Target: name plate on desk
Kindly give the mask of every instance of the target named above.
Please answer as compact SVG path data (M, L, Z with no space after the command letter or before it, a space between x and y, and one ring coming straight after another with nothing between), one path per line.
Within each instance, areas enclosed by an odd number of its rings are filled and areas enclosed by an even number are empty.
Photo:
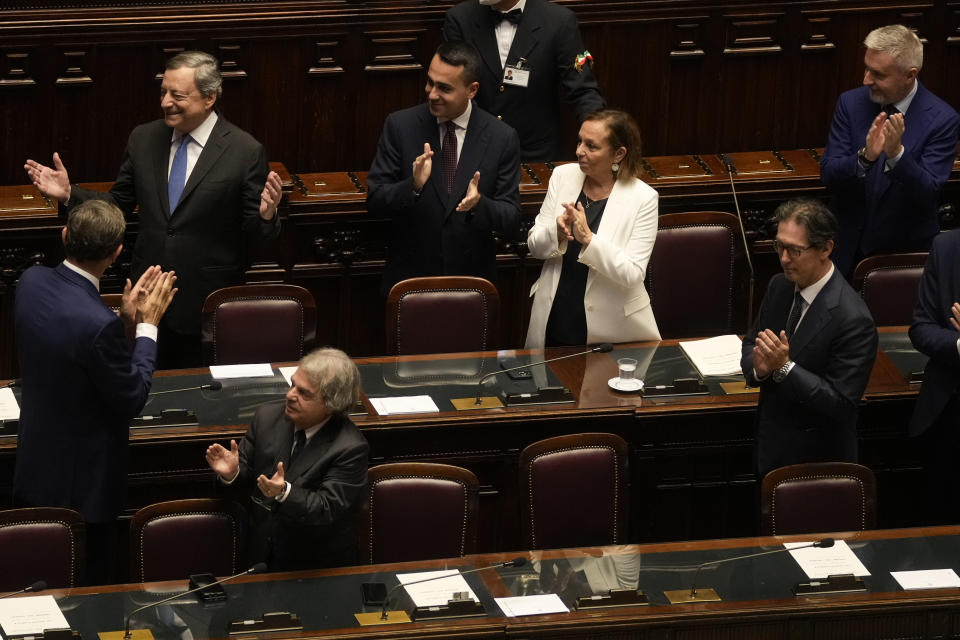
M703 161L698 155L680 155L678 156L667 156L647 158L642 158L642 165L646 177L653 180L705 177L713 175L713 171Z
M733 165L735 174L742 176L748 175L753 176L761 176L765 174L780 174L794 172L793 167L785 161L781 154L775 151L762 151L758 152L742 152L726 154L722 157L727 158Z

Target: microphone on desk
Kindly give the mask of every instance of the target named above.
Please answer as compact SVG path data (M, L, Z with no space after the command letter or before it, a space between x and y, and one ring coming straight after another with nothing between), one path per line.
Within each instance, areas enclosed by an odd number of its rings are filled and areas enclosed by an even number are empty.
M544 360L488 373L481 377L478 383L478 388L475 405L479 407L482 403L481 397L482 393L482 384L489 378L509 372L549 363L565 359L596 353L607 353L613 350L613 345L610 343L603 343L593 347L586 351L581 352Z
M0 596L0 599L11 597L20 594L30 592L37 592L45 590L47 587L47 583L41 579L18 591L16 591Z
M668 599L673 604L710 601L720 601L721 599L713 589L705 589L702 594L697 591L696 582L700 572L704 567L753 558L790 551L814 547L827 548L834 546L834 538L825 538L818 541L791 548L786 547L755 553L701 563L697 567L692 580L690 589L664 591Z
M266 563L261 562L240 573L222 579L214 582L202 585L184 592L179 592L172 596L151 604L145 605L136 609L125 617L122 639L129 640L131 637L129 626L132 616L146 609L152 608L184 596L246 575L265 572L268 569Z
M399 588L450 577L452 575L443 575L439 576L434 576L406 583L399 583L392 588L385 598L381 611L380 620L384 621L388 620L388 613L387 609L393 595ZM527 561L525 557L517 557L511 560L494 564L487 566L460 572L459 575L465 575L491 569L521 567L525 565Z
M209 383L191 387L160 391L151 392L147 395L151 396L178 392L200 390L211 390L215 391L223 389L223 384L218 380L214 380Z
M22 378L17 378L12 380L11 380L5 384L0 387L1 388L11 388L20 387L22 384Z
M755 275L745 231L745 227L734 184L733 175L736 171L732 161L727 154L720 154L719 156L728 173L729 180L741 233L749 274L748 306L747 313L747 323L748 331L754 320L753 314L754 300Z

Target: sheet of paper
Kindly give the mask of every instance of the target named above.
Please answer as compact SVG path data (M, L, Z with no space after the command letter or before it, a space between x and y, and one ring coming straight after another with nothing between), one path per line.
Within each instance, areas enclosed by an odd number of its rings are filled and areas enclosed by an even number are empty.
M809 544L809 542L789 543L784 544L785 548L792 549L790 553L811 580L825 579L831 575L839 575L852 574L856 576L867 576L872 575L843 540L836 540L833 546L828 548L809 547L801 549L795 549L797 547Z
M700 340L678 342L680 347L702 376L722 376L737 375L742 373L740 364L742 343L739 337L731 334Z
M12 389L7 387L0 390L0 420L19 420L20 410L18 403Z
M557 594L551 593L538 595L496 598L495 601L505 615L511 617L557 613L569 613L568 609Z
M0 600L0 624L6 637L17 635L40 634L46 629L65 628L70 627L52 595L23 597Z
M248 378L257 377L272 377L274 373L269 363L262 363L258 364L224 365L218 365L210 366L210 370L211 376L215 379Z
M480 601L457 569L407 574L398 574L397 577L416 606L423 607L447 605L448 601L453 599L453 593L468 592L473 601ZM407 583L423 580L439 576L450 576L413 585Z
M902 588L906 590L919 589L952 588L960 588L960 576L952 569L936 569L934 570L894 571L890 574L895 578Z
M296 371L298 367L296 366L291 366L289 367L279 367L278 370L284 378L288 384L288 385L292 386L292 376Z
M433 400L429 395L420 395L418 396L409 396L369 398L371 404L379 415L387 415L421 413L439 412L439 409Z

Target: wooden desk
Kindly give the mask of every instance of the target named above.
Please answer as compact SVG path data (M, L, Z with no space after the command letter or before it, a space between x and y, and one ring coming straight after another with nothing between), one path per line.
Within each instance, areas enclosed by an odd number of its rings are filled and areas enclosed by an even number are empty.
M784 541L817 540L812 536L730 539L470 556L461 559L354 567L332 570L245 577L225 586L229 601L220 608L201 608L189 596L166 606L162 616L147 611L133 617L133 626L147 626L157 640L183 638L187 629L196 640L225 637L226 625L233 620L256 617L270 611L288 611L299 615L306 628L301 632L275 634L276 638L359 638L636 638L726 640L733 638L869 638L876 640L911 638L957 638L960 590L901 591L889 571L940 568L959 570L960 526L831 534L847 543L872 574L863 579L868 592L794 597L790 588L807 577L787 552L720 565L699 575L698 586L715 588L726 601L691 605L669 605L662 590L689 587L697 563L778 548ZM363 610L360 583L384 582L389 588L398 583L395 574L442 568L477 569L521 555L528 561L524 567L485 571L465 577L487 611L484 617L360 628L351 616ZM126 612L186 587L184 581L53 591L71 626L89 640L99 631L121 629ZM511 618L503 616L492 598L555 592L570 606L578 596L601 594L614 587L642 589L651 605L574 611L567 613ZM411 608L404 590L398 590L393 608Z

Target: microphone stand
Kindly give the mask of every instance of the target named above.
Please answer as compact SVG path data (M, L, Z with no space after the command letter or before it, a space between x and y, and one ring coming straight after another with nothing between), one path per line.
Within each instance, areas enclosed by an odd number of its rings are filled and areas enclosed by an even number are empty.
M733 176L735 169L731 160L726 154L722 154L721 159L724 165L727 170L742 238L743 245L749 273L749 283L747 313L747 331L751 327L754 320L753 315L755 280L755 274L745 232L745 227L734 184Z

